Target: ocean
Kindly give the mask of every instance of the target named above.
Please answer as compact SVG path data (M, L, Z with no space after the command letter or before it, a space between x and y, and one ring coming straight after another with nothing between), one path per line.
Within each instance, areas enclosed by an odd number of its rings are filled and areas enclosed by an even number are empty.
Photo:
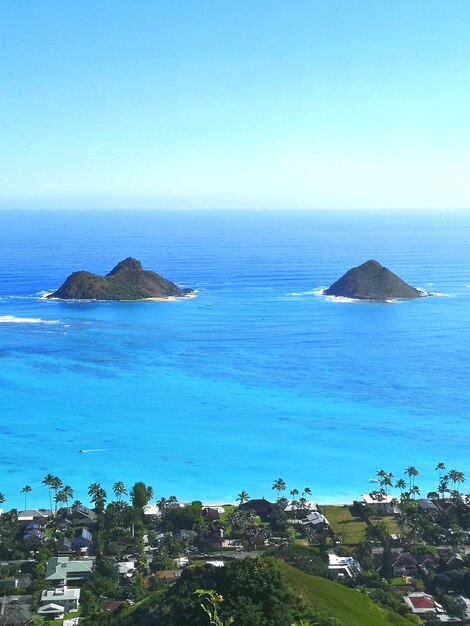
M469 395L470 329L470 215L447 212L184 212L0 211L0 380L1 492L5 494L7 507L23 507L22 486L31 485L28 506L47 506L47 488L40 483L47 473L55 474L74 489L76 499L88 504L87 487L99 481L111 496L112 483L122 480L129 489L139 479L152 486L157 497L175 495L180 499L231 503L242 489L252 497L276 497L271 483L282 476L289 489L309 487L318 502L347 502L373 489L370 480L381 467L399 479L410 464L420 471L416 481L423 495L436 488L438 462L467 473L470 481ZM83 269L105 274L128 255L178 284L198 290L197 298L170 302L72 302L43 300L41 294L55 290L72 271ZM350 268L373 257L413 285L441 295L420 300L385 303L334 301L317 294Z

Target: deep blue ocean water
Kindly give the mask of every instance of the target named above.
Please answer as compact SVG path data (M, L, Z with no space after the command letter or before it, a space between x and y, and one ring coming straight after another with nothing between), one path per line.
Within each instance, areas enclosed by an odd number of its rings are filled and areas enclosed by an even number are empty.
M40 483L46 473L56 474L75 489L75 496L87 503L87 485L98 480L109 492L113 481L122 480L129 486L138 479L153 485L156 495L231 502L243 488L253 497L272 497L272 480L283 476L290 489L310 486L317 501L347 501L372 489L369 480L380 467L400 477L408 464L416 465L423 494L435 487L437 461L470 474L470 402L468 369L470 352L470 216L449 213L297 212L1 212L0 217L0 384L1 488L10 506L22 506L21 487L32 485L28 505L47 505L47 489ZM129 254L178 284L199 289L198 298L174 302L106 303L45 301L37 293L56 289L71 271L85 269L104 274ZM413 285L444 295L416 301L392 303L334 302L313 293L370 257L378 260ZM102 450L80 455L79 449Z

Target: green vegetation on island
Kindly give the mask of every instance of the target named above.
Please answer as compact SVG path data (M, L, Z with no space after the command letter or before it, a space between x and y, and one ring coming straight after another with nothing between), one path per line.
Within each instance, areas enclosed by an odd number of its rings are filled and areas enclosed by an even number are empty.
M68 277L60 288L48 296L48 298L84 300L137 300L153 298L163 299L188 296L193 290L180 288L172 282L151 271L144 270L140 262L132 257L128 257L113 268L106 276L102 276L83 271L74 272Z
M384 300L419 298L426 296L427 294L413 287L405 282L396 275L375 260L369 260L361 265L351 269L324 291L324 295L343 297L362 300Z

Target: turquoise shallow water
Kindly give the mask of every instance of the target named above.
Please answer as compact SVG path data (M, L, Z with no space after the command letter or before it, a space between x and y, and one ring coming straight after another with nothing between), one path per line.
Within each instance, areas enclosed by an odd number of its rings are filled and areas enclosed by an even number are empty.
M423 493L434 487L437 461L470 473L469 434L470 395L468 390L470 275L469 252L470 218L462 215L342 213L120 213L0 212L0 430L2 455L0 486L11 506L21 506L21 486L31 484L30 505L47 504L47 491L40 483L46 473L58 474L86 502L86 485L99 480L108 490L116 479L129 484L141 479L153 485L157 495L231 502L242 488L254 496L270 497L272 480L281 475L291 488L309 485L318 500L345 501L371 489L368 480L380 466L398 476L409 463L418 466ZM54 290L72 270L83 269L104 273L129 254L181 285L197 287L197 299L162 303L76 303L41 300L37 292ZM418 301L384 304L333 302L312 293L368 258L376 258L414 285L446 295ZM79 455L79 448L102 450Z

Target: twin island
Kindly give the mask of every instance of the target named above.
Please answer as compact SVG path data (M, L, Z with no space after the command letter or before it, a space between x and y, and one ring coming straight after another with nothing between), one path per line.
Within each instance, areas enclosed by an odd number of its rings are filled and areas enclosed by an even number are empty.
M194 290L180 288L172 282L152 271L144 270L140 262L132 257L128 257L113 268L107 275L103 276L84 271L74 272L68 277L60 288L47 296L47 298L74 300L120 300L131 301L151 299L164 300L187 297L194 294ZM420 298L430 295L413 287L376 261L370 260L361 265L351 269L328 288L323 291L323 295L349 298L358 300L383 301L401 299Z
M65 281L60 288L47 296L47 298L74 300L123 300L130 301L150 299L170 299L187 297L195 292L191 289L182 289L172 282L152 271L144 270L140 262L132 257L129 257L119 263L106 275L102 276L85 271L73 272Z

